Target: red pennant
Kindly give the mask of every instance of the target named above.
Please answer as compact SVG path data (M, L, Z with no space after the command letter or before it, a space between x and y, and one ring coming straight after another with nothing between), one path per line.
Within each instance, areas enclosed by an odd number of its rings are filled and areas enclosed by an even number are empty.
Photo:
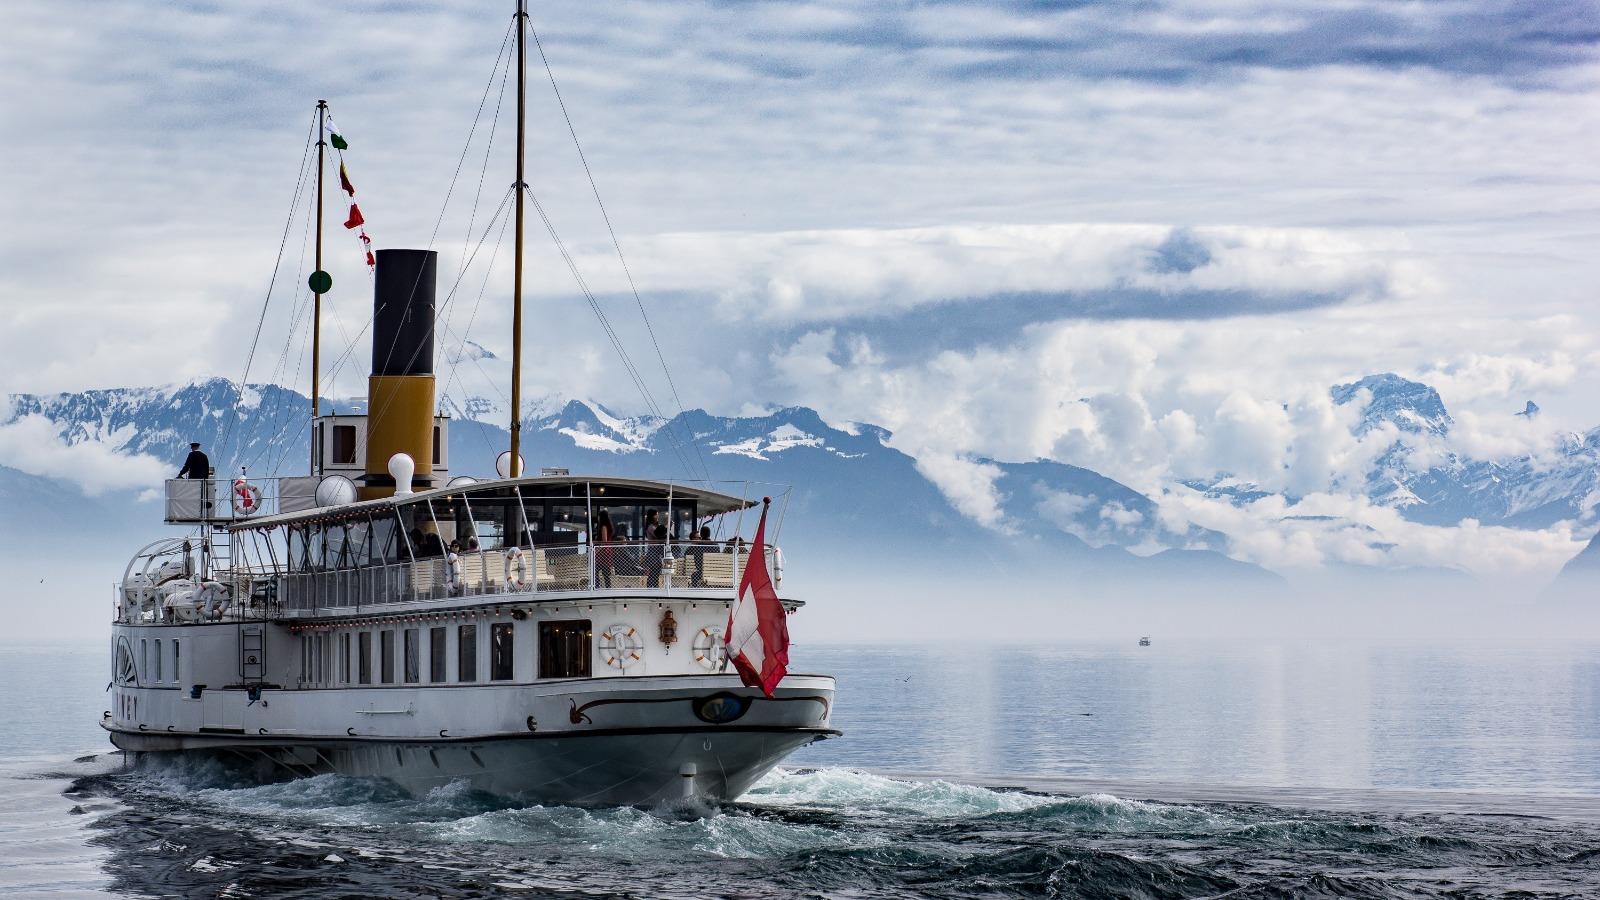
M339 172L341 187L353 198L355 191L352 184L349 179L343 163L340 163Z
M349 218L344 225L347 229L354 229L364 224L364 219L357 205L352 203L350 209L350 213Z

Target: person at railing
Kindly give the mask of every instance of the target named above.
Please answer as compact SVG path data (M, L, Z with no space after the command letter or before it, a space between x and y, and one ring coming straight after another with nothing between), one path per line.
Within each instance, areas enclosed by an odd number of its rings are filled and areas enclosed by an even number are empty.
M180 479L207 479L212 474L208 456L200 450L201 444L193 441L190 445L190 451L183 465L176 477Z
M424 534L420 528L414 527L410 530L408 537L410 541L412 555L416 557L421 557L426 555L426 543Z
M461 546L459 541L453 540L449 546L446 558L446 584L447 592L453 595L462 593L462 570L460 558ZM434 539L438 540L437 535L433 535Z
M660 523L658 511L652 509L647 512L642 537L645 544L642 549L643 565L646 570L646 587L658 587L663 567L663 552L668 530Z
M615 567L615 550L616 532L607 510L602 508L596 513L593 529L596 547L596 578L600 585L607 588L612 586Z
M711 530L709 526L701 526L698 532L691 539L682 552L684 559L693 559L689 587L704 587L704 557L707 552L713 552L713 543L711 539Z
M426 532L424 540L423 556L432 557L444 556L446 549L438 533L436 532Z

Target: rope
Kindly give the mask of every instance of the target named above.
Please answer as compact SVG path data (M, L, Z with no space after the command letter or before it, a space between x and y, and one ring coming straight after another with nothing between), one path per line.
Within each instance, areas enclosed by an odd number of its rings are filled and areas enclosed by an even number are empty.
M598 190L597 185L556 82L550 65L536 31L530 24L529 30L534 40L554 94L567 126L590 186L627 280L680 416L685 414L683 404L629 268L608 213ZM700 475L710 477L699 443L686 422L682 422L700 466ZM693 469L686 465L686 469L693 475Z
M537 198L529 188L528 195L546 228L553 242L623 363L628 374L653 414L664 421L666 419L605 314ZM693 470L678 441L667 429L663 429L675 454L686 471L692 474Z
M313 116L300 166L301 175L296 186L267 291L242 374L235 389L238 396L242 398L270 304L290 230L305 186L307 167L316 127L316 120ZM218 444L217 453L219 461L225 459L233 428L239 417L239 410L236 405L233 416L229 418L222 436Z

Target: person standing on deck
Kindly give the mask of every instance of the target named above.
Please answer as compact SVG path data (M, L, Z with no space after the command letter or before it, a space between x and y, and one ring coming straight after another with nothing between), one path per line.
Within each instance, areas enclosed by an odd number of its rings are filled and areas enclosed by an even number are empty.
M206 479L210 477L211 469L208 457L200 450L201 444L193 441L190 445L190 451L177 478L200 479Z

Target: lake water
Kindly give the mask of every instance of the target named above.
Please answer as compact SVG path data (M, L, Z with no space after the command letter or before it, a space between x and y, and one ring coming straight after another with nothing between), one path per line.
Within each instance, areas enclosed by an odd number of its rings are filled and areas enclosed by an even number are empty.
M102 647L3 647L0 665L0 892L8 896L260 897L307 896L971 897L1600 896L1600 646L1575 644L1189 643L1161 638L1154 646L797 646L795 668L839 677L835 722L846 736L809 747L735 804L636 811L531 806L451 788L411 799L384 783L332 776L265 785L213 764L123 774L95 722L104 706L108 666Z

